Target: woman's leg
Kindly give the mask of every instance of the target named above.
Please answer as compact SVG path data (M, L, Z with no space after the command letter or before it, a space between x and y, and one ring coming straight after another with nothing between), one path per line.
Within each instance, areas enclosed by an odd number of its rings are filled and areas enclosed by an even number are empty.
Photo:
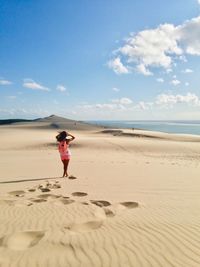
M69 162L69 158L68 160L64 159L66 160L62 160L64 167L63 177L67 176L66 177L68 176L67 171Z

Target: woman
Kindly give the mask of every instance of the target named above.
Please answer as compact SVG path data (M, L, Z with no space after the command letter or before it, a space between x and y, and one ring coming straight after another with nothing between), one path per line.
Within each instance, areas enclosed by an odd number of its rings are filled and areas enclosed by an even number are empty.
M56 136L57 141L59 142L58 147L58 148L62 162L63 162L64 170L63 177L67 177L68 175L67 171L69 162L70 161L71 153L69 149L69 143L76 138L74 136L70 134L65 131L63 131L59 133L60 134ZM69 137L71 138L68 138Z

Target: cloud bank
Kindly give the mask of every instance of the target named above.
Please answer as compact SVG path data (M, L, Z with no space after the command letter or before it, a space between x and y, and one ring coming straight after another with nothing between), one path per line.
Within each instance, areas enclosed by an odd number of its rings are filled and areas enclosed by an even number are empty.
M200 106L200 97L193 93L188 92L185 94L160 94L156 96L152 102L142 101L136 102L129 98L125 97L123 97L119 99L113 99L106 103L86 104L80 105L77 107L78 109L77 113L88 111L91 115L91 113L98 114L95 112L101 111L105 112L104 113L113 111L114 112L129 112L130 115L132 111L138 110L139 111L150 110L171 109L176 107L179 105L183 105L183 107L199 108Z

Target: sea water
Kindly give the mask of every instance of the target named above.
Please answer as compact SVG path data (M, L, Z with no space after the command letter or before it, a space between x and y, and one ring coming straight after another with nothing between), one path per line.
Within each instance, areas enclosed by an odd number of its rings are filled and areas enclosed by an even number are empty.
M200 119L199 121L195 120L195 121L190 120L190 121L186 120L174 121L130 121L132 120L126 121L106 121L100 120L98 121L88 121L91 123L107 127L118 128L128 128L133 129L131 128L139 129L164 132L169 133L187 134L200 135Z

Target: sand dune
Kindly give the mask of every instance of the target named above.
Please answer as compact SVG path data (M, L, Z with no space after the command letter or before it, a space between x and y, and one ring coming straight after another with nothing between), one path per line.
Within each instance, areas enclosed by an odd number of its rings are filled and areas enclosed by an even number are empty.
M200 146L199 137L174 135L136 130L105 129L87 128L67 128L77 137L71 147L72 155L70 166L71 179L61 178L62 168L56 146L55 137L57 129L50 126L55 117L33 122L29 122L0 127L0 242L0 267L7 267L41 267L64 267L68 266L77 267L115 267L119 266L132 267L169 267L200 267L200 254L199 245L200 241L199 226L200 216L199 212L200 204L199 198Z
M44 118L34 120L25 122L24 121L20 122L12 123L13 124L8 123L9 127L11 128L20 129L18 128L25 129L37 129L35 130L44 129L53 129L54 131L58 130L62 130L66 129L71 130L81 131L102 129L102 127L93 125L85 122L73 120L68 119L54 115L51 115L51 116ZM4 124L6 128L6 126L8 125Z

